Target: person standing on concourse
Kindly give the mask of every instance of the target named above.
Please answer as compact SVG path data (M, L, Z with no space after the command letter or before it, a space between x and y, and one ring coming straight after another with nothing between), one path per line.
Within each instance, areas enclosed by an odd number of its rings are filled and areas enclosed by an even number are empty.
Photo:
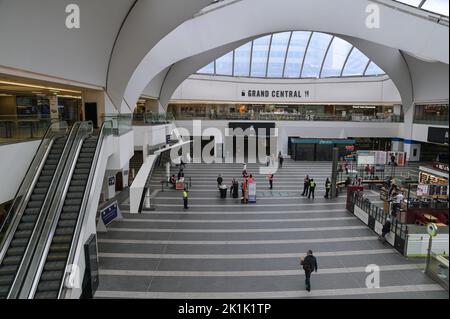
M307 252L307 256L303 258L302 256L300 265L303 266L303 269L305 273L305 287L308 292L312 291L311 290L311 275L314 271L317 272L318 270L317 260L316 259L313 255L312 249Z
M315 183L314 179L310 179L309 188L309 192L308 199L310 199L312 194L312 198L315 199L315 195L316 181Z

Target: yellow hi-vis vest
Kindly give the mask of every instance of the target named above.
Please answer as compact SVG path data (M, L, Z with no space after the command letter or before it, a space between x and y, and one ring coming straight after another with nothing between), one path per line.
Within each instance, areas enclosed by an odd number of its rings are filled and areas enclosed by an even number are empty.
M310 182L310 188L315 188L316 187L316 183L314 182Z
M186 199L188 198L188 192L184 191L183 192L183 198Z

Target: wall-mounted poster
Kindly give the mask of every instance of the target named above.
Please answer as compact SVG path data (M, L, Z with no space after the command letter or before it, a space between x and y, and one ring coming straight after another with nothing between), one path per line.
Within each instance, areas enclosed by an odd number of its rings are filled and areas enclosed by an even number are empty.
M417 187L417 196L423 196L428 195L429 189L428 185L424 184L419 184Z

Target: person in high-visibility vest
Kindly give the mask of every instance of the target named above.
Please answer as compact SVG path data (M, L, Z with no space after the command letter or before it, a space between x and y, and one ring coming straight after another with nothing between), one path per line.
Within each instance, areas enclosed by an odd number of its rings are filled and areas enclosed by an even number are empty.
M309 199L311 198L311 194L313 199L315 198L315 194L316 182L315 183L314 179L310 179L309 190L308 200Z
M324 197L327 199L329 198L330 191L331 189L331 185L332 185L330 180L329 179L328 177L325 183L325 185L326 193Z
M188 209L189 208L188 205L188 199L189 195L187 189L185 188L182 194L183 196L184 205L184 209Z

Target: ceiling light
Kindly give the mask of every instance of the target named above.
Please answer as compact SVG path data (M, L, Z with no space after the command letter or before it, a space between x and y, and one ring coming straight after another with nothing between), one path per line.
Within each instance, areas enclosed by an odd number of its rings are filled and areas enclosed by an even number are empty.
M25 87L48 90L59 91L57 92L61 91L80 94L83 92L73 90L56 88L43 86L35 85L30 84L13 82L5 81L0 80L0 84L3 84L17 86Z

